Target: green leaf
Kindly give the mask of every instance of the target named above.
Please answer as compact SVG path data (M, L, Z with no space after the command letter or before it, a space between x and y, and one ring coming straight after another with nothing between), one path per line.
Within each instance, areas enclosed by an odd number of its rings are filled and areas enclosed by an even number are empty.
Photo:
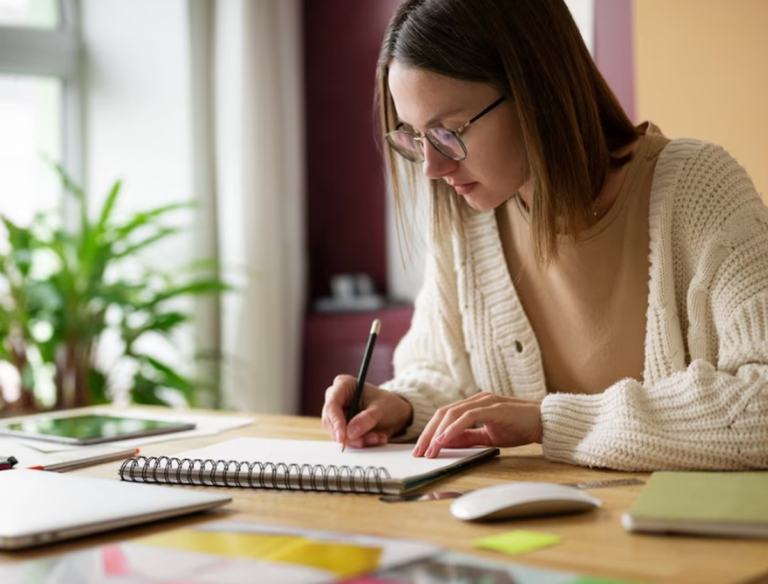
M163 228L151 235L151 236L130 245L114 254L114 259L120 259L134 255L139 251L180 232L180 228Z
M30 280L24 284L25 293L27 305L27 309L30 313L42 318L46 315L52 314L64 307L64 301L61 292L51 281L46 281Z
M35 374L34 370L28 361L27 361L23 368L21 372L21 380L22 388L33 388L35 384Z
M126 223L113 229L115 241L123 240L136 230L142 227L154 225L155 221L166 214L177 210L194 206L193 202L178 202L151 209L152 210L137 213Z
M32 265L33 255L33 250L39 245L35 238L33 233L28 229L19 226L5 216L1 216L4 225L7 231L9 243L11 250L7 257L7 261L11 262L21 276L26 277L29 273Z
M156 382L141 375L137 374L134 378L133 385L131 389L131 401L136 404L145 405L151 405L166 406L170 405L160 397L159 392L161 386Z
M80 213L80 224L79 229L81 233L81 240L86 240L90 231L90 227L88 219L88 203L87 198L81 187L74 182L60 163L55 165L55 169L66 191L73 195L79 207Z
M65 189L76 197L79 201L85 201L86 198L83 191L71 178L61 164L55 163L54 168L58 175Z
M110 402L109 396L107 392L108 383L106 375L97 369L92 367L88 371L89 396L92 404L105 404Z
M100 283L90 290L92 297L98 298L106 305L116 305L123 308L130 308L136 311L145 301L142 296L146 297L146 283L136 283L119 281L108 285Z
M120 192L122 184L118 179L114 184L102 208L99 219L96 226L96 230L100 233L105 231L107 224Z
M123 337L126 342L132 344L140 337L145 334L151 332L159 334L167 338L180 326L190 321L191 315L175 311L170 311L165 313L151 314L145 323L138 327L125 327L123 330Z
M154 358L145 355L144 358L145 363L150 366L156 379L162 386L178 390L188 398L192 396L195 386L191 381L166 364Z
M189 295L199 295L215 293L219 293L231 290L229 285L217 279L207 279L203 280L197 280L178 287L174 287L157 294L152 300L147 302L139 307L141 309L149 309L154 307L161 303L177 297Z
M63 345L65 341L64 337L60 333L57 329L54 329L54 334L48 341L35 343L44 363L56 363L57 354L59 347Z

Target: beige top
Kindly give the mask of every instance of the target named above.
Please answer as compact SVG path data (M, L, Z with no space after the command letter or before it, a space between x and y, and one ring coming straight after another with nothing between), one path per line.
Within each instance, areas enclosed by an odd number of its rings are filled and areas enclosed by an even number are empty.
M623 378L633 378L641 382L643 378L649 269L649 201L654 168L659 154L669 142L656 127L648 124L646 132L637 145L634 156L624 171L615 199L608 212L583 234L579 243L566 236L559 238L559 255L556 261L545 267L536 265L533 252L529 211L516 195L498 210L497 217L505 258L518 295L540 346L548 392L599 393Z

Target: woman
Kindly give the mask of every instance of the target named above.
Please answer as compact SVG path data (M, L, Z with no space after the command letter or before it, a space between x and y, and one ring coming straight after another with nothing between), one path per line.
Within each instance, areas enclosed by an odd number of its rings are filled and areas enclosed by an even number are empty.
M388 168L398 208L402 210L406 188L415 193L419 170L429 181L434 213L424 286L417 299L412 326L395 353L395 378L380 388L366 384L360 413L347 425L343 414L354 390L354 378L339 375L327 391L322 423L335 439L359 446L418 438L413 455L436 457L441 448L477 445L514 446L538 442L549 460L623 470L768 468L768 213L747 174L722 148L695 140L668 140L650 123L634 128L595 67L563 0L410 0L401 5L387 31L378 68L378 96L387 143Z

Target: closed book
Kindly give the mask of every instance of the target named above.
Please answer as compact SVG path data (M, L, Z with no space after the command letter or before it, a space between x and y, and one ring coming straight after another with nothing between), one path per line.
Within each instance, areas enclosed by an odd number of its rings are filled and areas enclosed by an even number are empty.
M60 472L69 471L83 467L96 465L115 460L123 460L127 457L136 455L139 451L134 447L107 445L77 446L62 446L51 452L41 451L25 442L12 438L6 438L0 437L0 453L5 456L13 455L17 460L16 468L32 468L49 471Z
M621 521L628 531L659 533L681 533L733 537L768 538L768 472L655 472L636 502L623 516Z

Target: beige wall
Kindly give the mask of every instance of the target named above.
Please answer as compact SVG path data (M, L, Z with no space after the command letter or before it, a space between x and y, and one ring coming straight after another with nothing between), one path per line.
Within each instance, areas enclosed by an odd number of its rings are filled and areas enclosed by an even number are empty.
M768 204L768 31L768 0L634 0L636 89L636 117L638 121L651 120L670 137L693 137L717 143L726 148L752 176L758 191Z

